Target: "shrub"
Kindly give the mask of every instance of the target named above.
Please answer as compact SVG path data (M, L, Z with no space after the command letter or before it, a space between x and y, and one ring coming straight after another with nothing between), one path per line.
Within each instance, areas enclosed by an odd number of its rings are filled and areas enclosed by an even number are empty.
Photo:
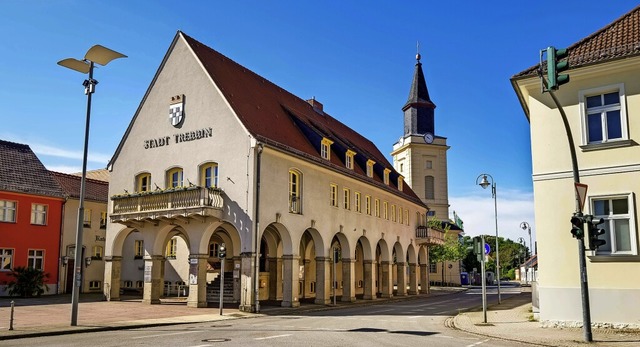
M15 278L7 283L9 295L13 295L25 297L39 296L49 290L44 281L50 276L41 270L28 267L17 267L8 275Z

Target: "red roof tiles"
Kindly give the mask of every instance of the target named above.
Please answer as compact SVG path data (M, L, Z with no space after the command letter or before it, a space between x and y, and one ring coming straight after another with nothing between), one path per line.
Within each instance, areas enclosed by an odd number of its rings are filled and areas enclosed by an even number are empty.
M79 176L50 171L51 174L61 187L68 197L79 198L80 196L81 176ZM108 201L108 182L97 180L87 178L85 186L85 199L105 203Z

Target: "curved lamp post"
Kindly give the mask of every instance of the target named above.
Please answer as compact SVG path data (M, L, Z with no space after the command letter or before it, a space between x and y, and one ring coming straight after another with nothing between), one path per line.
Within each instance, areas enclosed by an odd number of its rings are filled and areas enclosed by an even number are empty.
M519 267L519 271L521 271L521 267L524 263L525 271L525 284L527 281L526 277L527 271L527 264L526 266L527 259L526 242L524 238L523 237L519 237L517 241L523 247L521 248L520 249L520 253L523 257L524 258L522 262L520 263ZM521 273L520 280L522 279L522 275Z
M522 222L520 225L521 229L522 229L529 232L528 233L530 241L529 248L530 246L530 255L533 256L533 247L531 234L531 230L530 225L526 222ZM525 278L525 283L528 283L528 270L526 266L525 267L526 272L527 276Z
M498 281L497 282L498 303L501 303L500 282L500 274L499 251L499 236L498 232L497 209L496 184L493 178L490 174L480 174L476 179L476 184L480 185L484 189L491 185L492 192L492 196L494 200L495 231L496 233L496 273ZM490 181L487 179L490 178Z
M78 220L76 234L76 240L74 270L75 274L73 283L72 302L71 326L77 326L77 313L78 309L79 293L82 282L82 266L83 262L82 253L82 234L84 225L84 206L88 142L90 124L91 96L95 91L95 87L99 82L93 78L93 70L96 63L100 65L106 65L114 59L127 57L127 56L100 45L93 45L87 52L83 60L69 58L59 61L58 65L77 71L84 74L88 74L88 78L83 83L87 97L86 123L85 127L82 172L78 213Z

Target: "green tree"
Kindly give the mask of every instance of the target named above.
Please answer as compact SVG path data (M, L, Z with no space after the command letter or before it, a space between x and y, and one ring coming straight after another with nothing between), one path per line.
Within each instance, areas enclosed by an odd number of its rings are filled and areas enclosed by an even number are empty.
M32 268L19 266L20 267L16 267L8 276L15 278L7 283L9 295L13 296L15 295L25 297L39 296L49 290L44 281L50 276L41 270Z
M449 224L443 223L439 220L434 218L428 220L427 224L428 228L444 232L444 243L440 245L436 245L429 247L429 258L431 263L441 263L442 269L441 273L442 275L442 283L445 283L445 262L449 261L450 262L458 261L464 258L467 252L467 251L463 244L459 241L457 232L451 231Z

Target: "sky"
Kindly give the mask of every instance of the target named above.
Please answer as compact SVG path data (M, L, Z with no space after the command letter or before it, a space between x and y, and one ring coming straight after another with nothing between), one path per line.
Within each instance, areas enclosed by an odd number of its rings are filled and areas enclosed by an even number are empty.
M522 221L530 223L535 243L531 154L528 122L509 80L512 76L538 63L540 50L548 46L567 47L602 28L638 5L635 1L477 1L293 1L149 1L1 0L0 32L5 33L0 50L0 100L5 104L1 118L0 139L28 144L50 171L81 172L86 108L83 81L86 76L55 64L68 57L82 59L91 45L100 44L129 56L96 69L93 77L99 81L92 102L88 170L105 168L122 137L178 29L301 98L321 101L325 111L371 140L386 155L403 133L403 106L407 100L415 66L418 42L423 69L432 101L436 104L435 135L447 138L450 212L455 211L464 222L466 235L496 234L494 203L497 203L498 235L514 240L523 237L529 245L528 233L519 228ZM491 175L496 185L496 200L475 182L483 172Z

